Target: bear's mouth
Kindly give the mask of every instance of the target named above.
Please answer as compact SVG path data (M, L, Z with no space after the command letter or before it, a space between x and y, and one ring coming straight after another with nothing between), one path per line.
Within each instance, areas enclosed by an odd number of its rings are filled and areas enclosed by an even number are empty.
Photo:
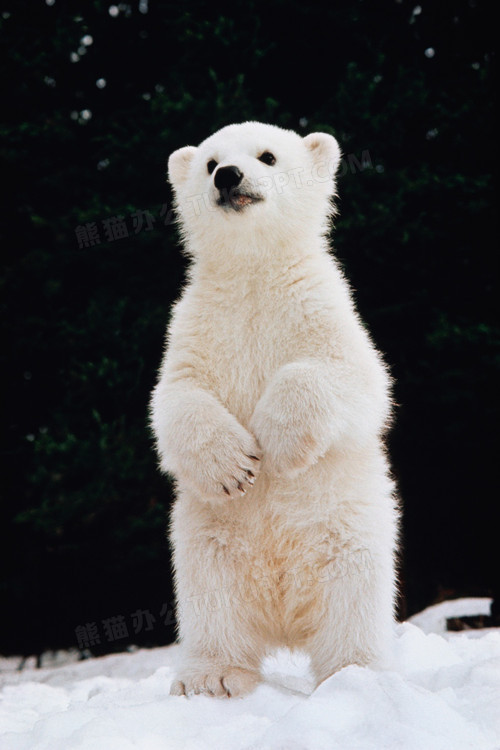
M252 204L264 200L261 196L248 192L246 193L233 189L229 191L224 190L220 191L220 195L217 201L218 206L235 209L235 211L239 211Z

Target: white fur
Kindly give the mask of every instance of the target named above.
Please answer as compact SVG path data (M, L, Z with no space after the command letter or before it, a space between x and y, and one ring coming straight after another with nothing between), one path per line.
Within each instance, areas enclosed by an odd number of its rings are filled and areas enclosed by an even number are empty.
M224 128L198 146L179 149L169 159L169 176L174 188L185 248L192 259L188 284L174 309L168 332L166 353L150 407L161 468L175 476L178 491L170 525L184 662L173 693L243 694L257 684L261 659L277 646L307 650L318 683L348 663L378 663L387 653L392 629L395 588L394 561L397 527L397 512L383 442L391 408L388 373L355 311L347 283L327 248L325 237L333 211L334 173L341 155L334 137L319 132L303 138L292 132L252 121ZM212 158L221 166L236 165L244 174L242 188L264 199L237 211L214 204L218 194L206 165ZM257 159L265 150L274 153L277 163L270 167Z

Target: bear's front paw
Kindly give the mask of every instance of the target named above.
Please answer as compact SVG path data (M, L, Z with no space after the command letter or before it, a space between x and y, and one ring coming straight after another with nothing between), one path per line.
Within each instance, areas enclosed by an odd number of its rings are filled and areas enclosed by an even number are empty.
M260 464L262 452L255 438L242 427L239 434L223 431L219 432L209 443L204 445L198 452L196 456L184 457L185 470L184 475L186 482L201 492L204 497L217 500L230 499L245 495L246 491L253 485L260 471Z
M292 477L316 463L320 456L320 450L317 442L312 435L307 433L302 435L285 436L283 439L283 444L277 449L266 452L266 464L275 472L280 475L287 475Z
M252 426L262 448L264 456L264 469L277 475L293 476L313 465L324 452L311 430L299 429L294 426L283 424L269 416L259 418L258 416L252 422Z

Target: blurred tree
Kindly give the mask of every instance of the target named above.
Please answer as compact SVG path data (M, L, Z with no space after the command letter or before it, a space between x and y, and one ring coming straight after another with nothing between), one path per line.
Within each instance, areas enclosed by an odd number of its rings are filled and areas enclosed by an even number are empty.
M164 534L171 489L157 473L147 426L148 395L155 379L169 307L182 283L184 265L171 219L171 197L164 182L166 155L183 144L197 143L226 123L257 118L305 133L324 128L337 136L346 155L339 180L340 215L334 235L336 250L357 292L360 310L391 364L397 381L398 420L390 442L405 507L403 585L409 613L427 604L443 589L479 595L495 590L493 495L496 485L493 431L498 421L496 392L499 342L491 264L493 231L491 166L494 154L492 49L494 25L488 4L479 0L415 6L405 0L332 4L249 0L215 5L204 0L173 4L161 0L119 4L20 0L8 4L0 19L1 77L4 86L0 153L7 190L2 206L4 375L5 413L2 521L3 603L12 620L4 625L3 650L26 652L76 644L75 627L148 609L158 617L154 628L114 642L101 638L103 650L135 641L167 642L173 638L168 552Z

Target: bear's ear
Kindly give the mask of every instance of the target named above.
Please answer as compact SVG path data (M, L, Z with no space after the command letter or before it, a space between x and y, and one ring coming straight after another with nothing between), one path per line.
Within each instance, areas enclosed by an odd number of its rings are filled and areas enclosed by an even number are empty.
M311 151L316 166L321 163L328 164L329 168L330 174L334 174L338 167L341 157L340 149L338 143L334 137L326 133L321 132L318 132L307 135L303 140L305 145Z
M171 154L168 160L168 178L171 184L175 187L185 181L188 175L189 167L193 157L197 150L197 148L193 146L186 146L175 151Z

